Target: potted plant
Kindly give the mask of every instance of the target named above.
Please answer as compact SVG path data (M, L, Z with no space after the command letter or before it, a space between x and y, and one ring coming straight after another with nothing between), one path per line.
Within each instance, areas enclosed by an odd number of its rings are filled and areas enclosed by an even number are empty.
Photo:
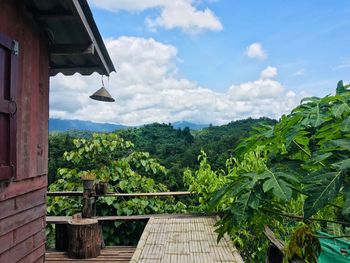
M109 171L106 167L105 169L102 169L99 173L99 180L97 184L95 184L95 191L97 195L102 195L107 193L109 177Z
M108 186L108 182L106 181L100 181L96 184L95 185L95 191L97 195L102 195L107 193Z
M81 178L83 182L83 188L85 189L89 189L89 190L93 189L94 183L93 185L95 178L96 180L96 175L94 173L88 172L86 172L82 174Z

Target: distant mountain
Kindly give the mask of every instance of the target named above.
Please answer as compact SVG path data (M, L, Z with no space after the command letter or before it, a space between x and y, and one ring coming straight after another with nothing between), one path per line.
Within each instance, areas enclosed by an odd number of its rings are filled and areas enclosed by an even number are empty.
M83 131L102 132L109 132L121 129L126 129L132 127L119 124L103 123L98 123L89 121L77 120L58 119L54 118L49 118L49 131L57 131L61 132L75 130ZM176 129L184 129L186 126L192 130L200 130L209 126L205 124L198 124L190 122L184 121L180 121L170 124Z
M52 119L50 117L49 122L49 131L64 131L77 130L84 131L105 132L109 132L121 129L126 129L129 127L122 125L118 124L104 123L97 123L89 121L75 120Z
M176 129L184 129L186 127L190 128L190 130L198 130L209 127L209 125L205 124L197 124L185 121L180 121L172 123L172 126Z

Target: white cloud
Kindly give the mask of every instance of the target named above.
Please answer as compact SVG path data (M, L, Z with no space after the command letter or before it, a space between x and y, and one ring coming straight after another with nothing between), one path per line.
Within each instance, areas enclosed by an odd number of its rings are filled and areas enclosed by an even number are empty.
M109 83L105 80L106 87L115 99L116 103L105 103L92 100L88 97L99 88L101 84L100 75L84 76L77 75L69 76L59 75L51 79L50 110L50 117L120 123L130 125L136 125L154 122L172 122L184 120L200 123L209 123L220 124L242 118L267 116L277 118L283 113L289 112L291 108L298 104L302 94L296 94L290 91L286 91L282 84L273 78L277 76L277 69L270 66L262 71L259 78L242 84L233 85L225 92L216 92L178 75L176 64L177 58L177 49L173 46L158 42L153 39L148 39L124 36L119 38L106 40L106 45L109 53L117 68L117 74L113 73L110 78Z
M269 66L261 72L260 77L263 79L273 78L273 77L277 76L277 68Z
M284 90L283 86L277 81L269 79L260 79L258 80L249 82L238 85L234 85L230 87L229 93L232 98L236 100L243 101L251 101L256 99L259 100L266 99L275 98L280 96Z
M267 54L265 50L263 48L261 44L257 42L255 42L247 47L245 53L247 57L256 59L263 60L267 58Z
M149 9L159 8L161 13L154 17L149 17L145 20L147 25L151 30L155 30L159 27L170 29L179 28L185 32L196 33L206 30L217 31L221 31L223 27L219 19L210 9L206 8L203 11L198 9L195 4L196 0L145 0L141 1L137 0L121 0L117 1L113 0L90 0L91 4L97 7L111 11L116 11L123 10L131 12L137 12Z

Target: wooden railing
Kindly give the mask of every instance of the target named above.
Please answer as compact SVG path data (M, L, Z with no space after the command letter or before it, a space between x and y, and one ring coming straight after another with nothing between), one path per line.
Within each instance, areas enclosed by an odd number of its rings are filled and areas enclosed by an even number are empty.
M155 197L178 196L188 196L192 194L190 192L182 191L176 192L164 192L142 193L108 193L100 195L96 195L95 197L111 197L121 198L144 197ZM169 216L169 214L151 214L147 215L133 215L125 216L100 216L94 217L99 221L114 221L119 220L123 221L146 220L152 217L156 217ZM46 224L67 224L72 217L70 216L46 216ZM69 196L74 197L79 196L83 196L83 191L66 191L64 192L58 191L56 192L47 192L47 196L62 196L60 197ZM174 214L171 216L180 217L185 217L190 215L188 214Z
M70 220L72 220L72 216L46 216L46 224L55 224L55 249L60 250L67 251L67 243L66 241L68 237L67 230L67 225ZM165 192L143 193L108 193L100 195L93 195L94 198L105 197L125 198L140 197L156 197L177 196L179 197L184 196L188 196L192 193L183 191L184 192ZM108 221L145 221L153 217L163 217L170 216L169 214L150 214L148 215L110 216L99 216L93 217L100 223ZM83 191L69 191L63 192L57 191L59 192L47 192L47 196L76 197L83 196ZM171 218L172 217L187 217L194 216L194 214L171 214Z
M179 191L177 192L162 192L142 193L108 193L100 195L96 195L96 197L102 196L109 197L137 197L156 196L187 196L191 194L190 192L183 191ZM83 195L83 191L68 191L62 192L59 191L55 192L47 192L47 196L81 196Z

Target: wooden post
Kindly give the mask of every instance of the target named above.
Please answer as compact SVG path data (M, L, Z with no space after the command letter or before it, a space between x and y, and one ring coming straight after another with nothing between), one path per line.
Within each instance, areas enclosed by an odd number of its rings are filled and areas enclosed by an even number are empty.
M96 216L95 207L95 198L93 197L84 197L83 200L82 217L85 218L91 218Z
M100 255L101 245L101 241L99 224L97 219L92 219L83 218L79 219L73 219L68 222L68 241L69 239L68 256L71 258L80 258L78 259L94 258Z
M93 197L94 191L93 193L93 188L84 188L83 195L83 200L82 217L85 218L91 218L96 216L95 199L94 195Z

